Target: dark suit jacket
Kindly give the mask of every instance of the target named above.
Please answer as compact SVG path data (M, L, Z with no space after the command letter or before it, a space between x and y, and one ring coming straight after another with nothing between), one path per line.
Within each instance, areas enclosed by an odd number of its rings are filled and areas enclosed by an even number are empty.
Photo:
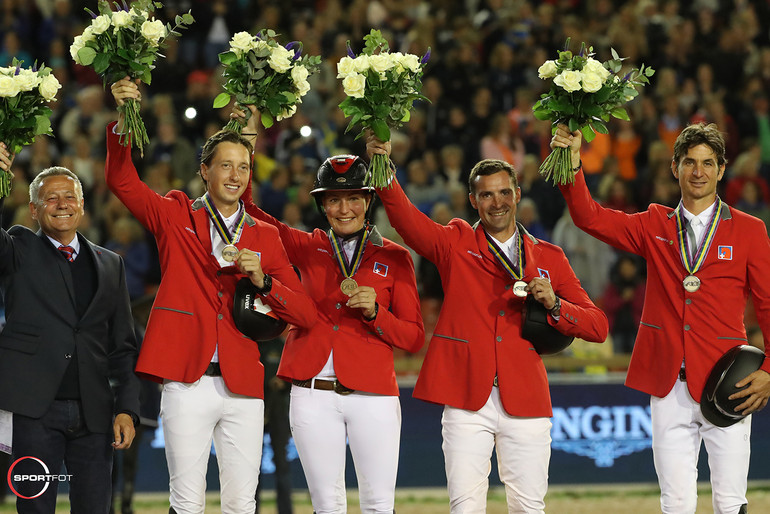
M81 319L77 318L75 307L75 286L69 265L43 232L35 233L21 226L13 226L8 231L0 229L0 280L5 302L6 324L0 335L0 409L35 418L42 417L52 404L66 369L77 347L81 398L86 425L91 432L109 433L112 429L113 413L124 411L139 413L139 380L133 372L137 353L122 257L94 244L78 233L81 256L86 252L91 253L96 270L97 288L92 301Z

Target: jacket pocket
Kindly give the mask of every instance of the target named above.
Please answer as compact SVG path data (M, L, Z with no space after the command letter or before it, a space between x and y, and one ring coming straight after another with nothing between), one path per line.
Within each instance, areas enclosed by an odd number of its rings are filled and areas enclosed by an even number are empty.
M453 337L434 333L432 337L438 337L450 340L468 344L470 342L467 340Z
M36 353L40 344L41 337L39 331L35 326L16 323L12 323L5 326L0 335L0 348L10 349L29 354Z
M194 314L191 312L184 311L176 309L165 307L154 307L154 310L162 310L169 311L182 314L193 316Z
M640 321L640 326L643 326L659 330L663 328L661 327Z

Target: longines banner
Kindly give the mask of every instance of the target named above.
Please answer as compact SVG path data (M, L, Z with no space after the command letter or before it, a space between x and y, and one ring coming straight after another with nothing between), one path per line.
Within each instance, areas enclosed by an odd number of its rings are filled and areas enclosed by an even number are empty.
M552 379L551 390L554 410L552 433L552 448L549 483L555 484L656 483L651 447L651 426L648 396L628 388L619 383L557 383ZM441 407L413 399L411 388L401 388L402 432L398 487L442 487L446 485L441 447ZM136 488L140 491L167 490L167 477L161 429L154 433L147 432L140 448ZM760 456L770 455L770 438L764 437L770 430L770 410L753 416L750 480L770 480L770 462ZM266 445L261 479L266 488L272 488L274 483L274 468L271 463L272 451ZM307 488L295 450L292 446L288 450L291 461L293 486L297 488ZM208 484L210 490L218 487L216 460L212 458L209 464ZM709 481L707 459L703 450L699 462L699 481ZM349 487L355 487L356 481L352 460L348 457L346 481ZM493 456L492 485L500 484L496 469L496 460Z

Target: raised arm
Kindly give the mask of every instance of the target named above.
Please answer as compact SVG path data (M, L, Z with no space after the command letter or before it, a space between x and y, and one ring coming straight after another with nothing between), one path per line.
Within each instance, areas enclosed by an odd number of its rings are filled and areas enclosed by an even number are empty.
M460 235L455 221L446 226L436 223L416 208L407 197L393 173L392 181L388 187L377 189L377 193L383 204L391 224L407 245L419 254L436 263L440 261L448 255L454 242L458 240ZM377 139L374 135L370 135L367 140L367 153L370 159L375 154L390 154L390 142L383 142Z
M561 147L569 148L573 167L580 168L575 177L574 184L561 185L559 188L566 201L570 214L576 226L596 238L621 250L641 255L645 253L643 249L645 220L647 216L646 212L630 215L623 212L602 207L593 199L585 181L581 163L580 150L582 143L582 134L579 130L571 133L565 125L559 125L553 136L551 143L551 148Z
M131 159L131 147L121 144L121 137L131 137L131 134L123 134L124 115L120 113L118 121L109 124L106 131L107 149L107 156L105 168L105 179L109 188L144 226L153 232L166 221L167 217L163 212L163 206L170 204L174 200L161 196L153 191L141 181ZM112 85L111 90L117 105L122 105L127 99L132 98L138 101L141 97L137 85L126 77Z

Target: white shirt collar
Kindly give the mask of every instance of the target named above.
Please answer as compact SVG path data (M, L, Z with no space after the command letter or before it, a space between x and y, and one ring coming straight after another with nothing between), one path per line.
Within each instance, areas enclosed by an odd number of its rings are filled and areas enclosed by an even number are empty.
M682 205L682 211L686 219L692 224L700 224L704 225L704 226L708 224L715 209L717 205L716 200L711 205L699 214L695 215L691 213Z
M64 245L66 246L68 245L74 249L73 255L77 256L80 252L80 243L76 233L73 240ZM54 246L57 249L64 244L56 240L46 234L46 236L49 240Z

